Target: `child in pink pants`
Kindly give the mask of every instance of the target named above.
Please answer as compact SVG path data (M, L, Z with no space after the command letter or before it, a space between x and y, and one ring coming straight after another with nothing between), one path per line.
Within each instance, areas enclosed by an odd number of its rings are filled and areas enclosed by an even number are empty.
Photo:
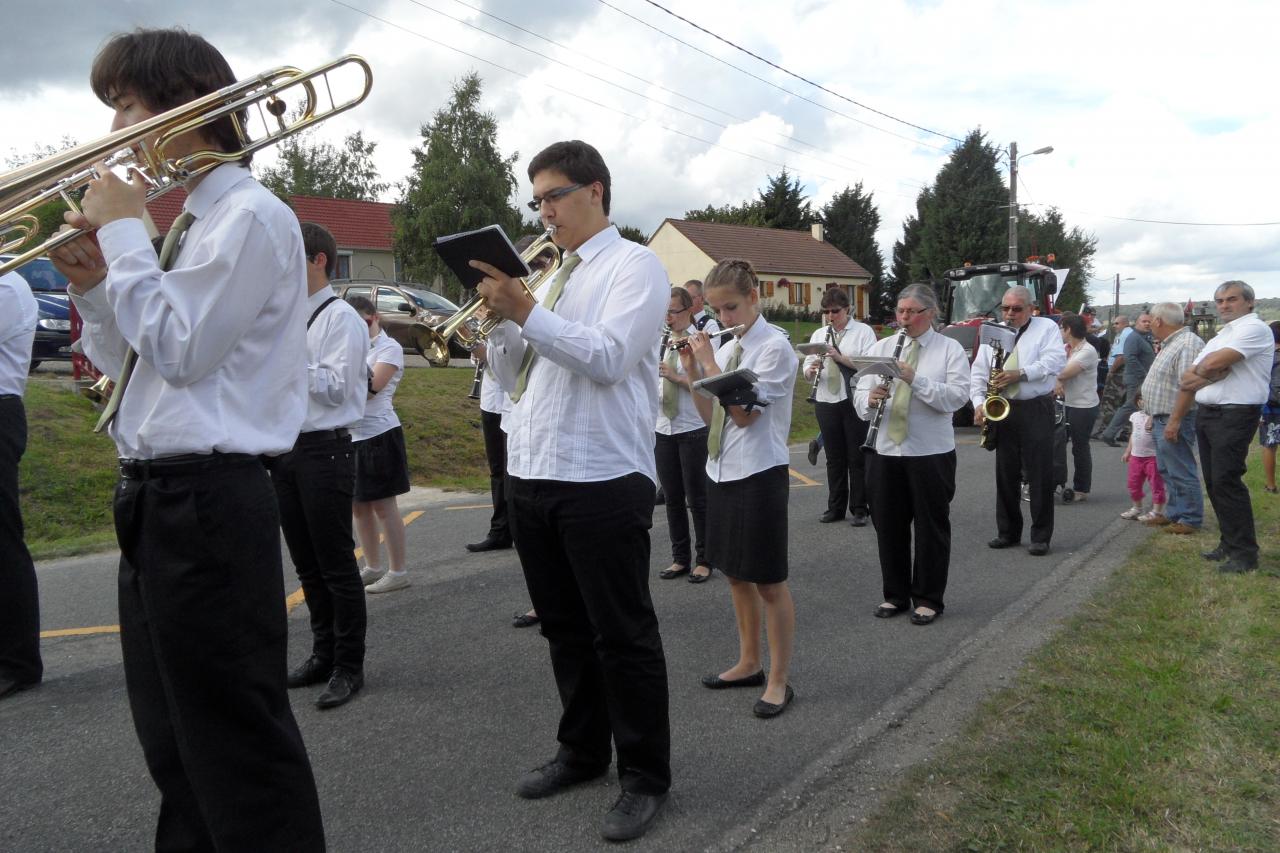
M1128 464L1127 486L1134 505L1129 510L1121 514L1124 518L1137 520L1157 525L1167 523L1164 513L1166 498L1165 487L1157 469L1155 443L1152 431L1152 420L1148 414L1140 410L1130 416L1131 430L1129 443L1121 459ZM1150 482L1153 505L1149 512L1143 513L1144 482ZM1137 401L1141 405L1140 394Z

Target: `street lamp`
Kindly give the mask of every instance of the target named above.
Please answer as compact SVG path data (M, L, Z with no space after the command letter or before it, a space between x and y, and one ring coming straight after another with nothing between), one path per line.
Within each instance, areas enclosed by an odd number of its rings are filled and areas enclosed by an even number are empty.
M1135 281L1136 277L1127 277L1122 279L1118 273L1114 276L1115 280L1114 303L1112 319L1118 316L1119 311L1120 281Z
M1014 263L1019 262L1017 229L1018 219L1017 190L1017 174L1018 162L1021 158L1017 153L1017 143L1011 141L1008 154L1010 167L1009 206L1009 262ZM1050 153L1054 150L1052 146L1045 146L1021 157Z

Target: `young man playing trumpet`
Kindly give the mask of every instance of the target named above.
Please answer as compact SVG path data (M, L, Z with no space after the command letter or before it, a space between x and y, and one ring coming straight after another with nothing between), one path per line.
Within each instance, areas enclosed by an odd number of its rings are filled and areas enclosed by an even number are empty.
M566 253L559 271L533 298L519 281L478 260L471 264L488 274L478 288L492 311L506 319L489 338L488 363L514 404L504 417L511 493L510 525L532 600L546 636L563 709L556 758L520 779L516 793L528 799L544 797L605 774L615 745L621 795L603 822L602 835L612 841L642 836L664 803L670 786L668 696L665 656L648 585L651 522L655 490L654 425L658 414L657 347L669 293L666 271L650 250L622 238L609 221L611 174L597 150L582 141L557 142L535 156L528 167L534 198L530 205L555 232L555 241Z
M139 356L110 431L122 458L113 509L120 548L119 603L124 673L136 729L149 769L162 795L155 844L158 850L324 850L324 837L312 770L286 694L286 631L278 509L261 455L278 455L292 448L306 413L306 275L302 239L294 213L256 182L243 161L220 165L187 183L187 200L159 260L143 225L146 185L137 178L127 182L106 171L88 185L80 215L67 214L69 225L91 231L52 253L84 320L84 351L108 375L120 376L129 349ZM201 37L179 30L141 30L111 39L96 57L91 76L93 90L115 113L111 130L125 128L235 82L226 60ZM204 150L235 151L239 144L230 117L174 139L165 156L178 157Z

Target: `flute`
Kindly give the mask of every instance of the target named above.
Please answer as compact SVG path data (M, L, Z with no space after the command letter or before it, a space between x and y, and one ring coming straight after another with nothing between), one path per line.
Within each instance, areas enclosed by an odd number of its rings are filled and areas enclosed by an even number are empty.
M878 438L878 434L888 402L888 397L879 402L876 413L868 430L867 437L862 446L863 450L874 451ZM899 333L892 356L895 362L900 360L902 351L907 338L906 330L902 329ZM887 390L894 380L889 376L885 376L882 381L881 387Z
M719 337L726 334L735 335L739 335L746 330L746 324L742 324L729 328L723 329L709 336L712 338ZM670 340L667 345L673 349L682 349L688 346L692 335Z

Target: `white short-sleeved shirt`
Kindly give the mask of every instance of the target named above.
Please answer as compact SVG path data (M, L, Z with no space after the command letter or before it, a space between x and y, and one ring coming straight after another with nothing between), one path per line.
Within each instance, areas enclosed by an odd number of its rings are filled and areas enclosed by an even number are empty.
M1271 370L1275 348L1274 337L1269 326L1253 312L1223 326L1205 346L1193 364L1198 364L1214 351L1230 348L1245 357L1232 365L1226 378L1198 390L1195 396L1198 405L1263 405L1269 399Z
M727 415L721 439L721 451L717 458L708 458L706 469L708 475L715 483L740 480L770 468L789 463L788 437L791 424L791 412L799 358L784 335L761 317L757 318L740 340L744 349L738 367L751 369L758 376L754 389L759 400L771 404L758 410L762 414L746 427L737 426ZM732 357L736 345L730 342L716 351L716 362L724 370Z
M1130 451L1132 456L1139 457L1155 457L1156 451L1154 436L1151 428L1152 422L1151 417L1145 412L1139 411L1132 414L1129 419L1131 424L1131 438Z
M11 272L0 278L0 395L23 395L29 370L38 315L37 302L26 279L16 272Z
M845 356L854 357L866 354L876 342L876 336L874 330L866 324L850 319L842 332L836 333L839 342L837 348ZM824 403L840 402L848 399L847 384L841 374L837 392L833 394L828 383L828 371L836 371L839 375L840 369L831 359L823 359L823 373L817 387L816 401ZM828 343L828 326L821 326L811 334L810 343ZM804 361L805 372L820 360L820 356L807 356Z
M1077 364L1081 369L1079 373L1063 382L1064 396L1064 405L1073 408L1090 408L1099 404L1097 389L1097 367L1100 360L1096 349L1085 340L1081 346L1068 357L1068 365Z
M385 331L381 331L371 340L366 362L370 372L380 363L394 365L396 370L389 382L373 397L366 401L364 417L351 427L352 441L363 441L401 425L393 406L394 393L404 373L404 359L402 346L387 335Z

